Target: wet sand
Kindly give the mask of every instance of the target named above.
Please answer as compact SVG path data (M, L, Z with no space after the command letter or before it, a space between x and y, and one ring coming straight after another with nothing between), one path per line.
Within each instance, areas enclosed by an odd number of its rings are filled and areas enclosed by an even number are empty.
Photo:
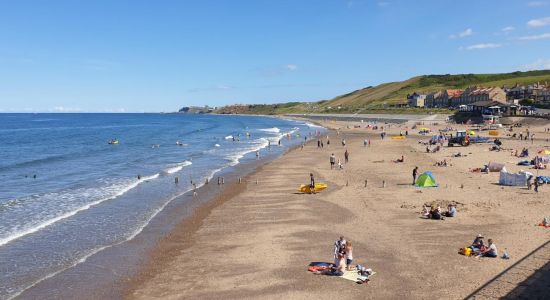
M344 297L356 299L403 298L421 299L431 297L461 299L469 296L483 298L505 296L521 285L538 269L550 261L550 257L522 260L519 269L514 265L549 240L550 230L535 226L546 215L550 215L549 188L544 185L538 194L521 187L503 187L497 184L499 173L471 173L469 169L481 167L491 161L503 162L511 173L526 168L514 165L521 159L511 156L510 151L492 152L487 144L450 148L444 147L439 153L425 153L425 146L418 142L427 139L407 124L396 125L386 130L391 137L409 126L410 136L406 140L379 139L380 131L352 127L365 125L357 122L324 122L324 126L341 129L338 137L335 130L329 133L331 144L319 150L315 142L289 152L281 158L262 167L246 178L244 184L233 183L213 201L199 209L195 215L182 223L158 245L140 275L132 279L127 289L126 298L200 299L277 298L305 299L313 297L327 299ZM306 271L310 261L332 261L332 244L339 234L354 242L354 262L366 265L378 272L367 286L338 278L312 274ZM468 246L479 232L494 240L501 255L505 247L511 256L510 260L466 257L457 253L460 247ZM458 202L458 216L441 221L421 219L422 204L436 202L444 205L450 201ZM528 146L532 158L537 149L550 146L546 139L550 136L539 128L530 128L537 138L533 143L503 138L505 148L516 149ZM416 165L422 171L431 170L439 184L438 188L419 189L412 186L411 170ZM309 172L314 172L317 182L328 183L329 189L314 195L297 194L298 184L309 182ZM342 138L346 139L351 161L341 170L330 170L328 159L331 152L343 160L345 148L339 143ZM435 167L433 163L445 159L453 164L448 167ZM490 281L508 268L506 281ZM372 138L371 147L363 147L364 138ZM393 163L402 155L406 156L404 163ZM538 175L550 175L550 170L541 170ZM457 151L468 156L452 157Z

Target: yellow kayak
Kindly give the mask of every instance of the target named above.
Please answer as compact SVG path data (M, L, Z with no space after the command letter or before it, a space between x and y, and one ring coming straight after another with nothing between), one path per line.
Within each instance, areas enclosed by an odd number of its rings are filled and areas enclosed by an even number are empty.
M323 183L316 183L315 185L314 192L319 192L327 188L328 186L327 184ZM308 185L302 184L299 189L299 192L306 193L311 193L313 192L310 187L310 185Z

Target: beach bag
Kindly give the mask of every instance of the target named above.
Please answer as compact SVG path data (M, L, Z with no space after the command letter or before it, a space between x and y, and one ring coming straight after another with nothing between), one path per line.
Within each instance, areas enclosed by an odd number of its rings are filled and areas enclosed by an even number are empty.
M465 247L460 249L459 253L464 255L467 256L471 256L472 254L472 249L469 247Z

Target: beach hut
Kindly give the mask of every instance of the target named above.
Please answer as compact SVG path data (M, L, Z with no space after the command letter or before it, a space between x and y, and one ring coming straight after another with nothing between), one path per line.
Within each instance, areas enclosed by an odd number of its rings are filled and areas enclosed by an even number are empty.
M416 186L419 187L437 187L438 185L436 183L435 177L433 175L430 171L426 171L417 178L416 182Z

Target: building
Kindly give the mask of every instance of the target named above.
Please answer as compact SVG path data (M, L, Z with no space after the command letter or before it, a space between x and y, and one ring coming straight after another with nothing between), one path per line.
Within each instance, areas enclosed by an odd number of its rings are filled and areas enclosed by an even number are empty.
M535 93L534 98L536 104L545 105L550 105L550 86L549 88L548 86L544 88L539 90Z
M425 101L427 107L433 108L437 108L450 107L451 103L455 99L459 98L463 91L459 89L448 89L440 91L434 93L428 94Z
M547 87L548 89L548 85L546 82L544 85L537 82L537 83L530 85L525 86L521 86L517 84L514 87L506 89L507 97L508 101L515 100L527 100L529 99L536 100L538 95L542 93Z
M468 105L472 103L484 101L494 101L499 102L504 104L507 103L507 94L502 88L498 87L484 88L486 87L468 87L459 97L453 101L452 106L457 107L464 105Z
M411 95L408 95L407 98L408 105L411 107L424 107L425 105L427 95L423 94L419 94L415 92Z

